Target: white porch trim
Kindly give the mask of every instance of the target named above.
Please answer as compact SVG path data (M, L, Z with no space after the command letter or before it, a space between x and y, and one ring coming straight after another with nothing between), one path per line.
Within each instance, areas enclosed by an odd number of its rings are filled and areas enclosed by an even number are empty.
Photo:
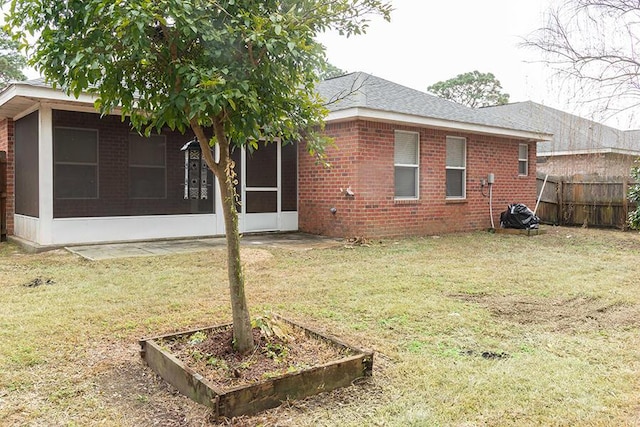
M216 214L188 214L186 215L162 215L140 216L107 217L63 218L54 219L52 225L53 235L51 244L58 245L111 242L196 237L213 236L221 234L217 228Z

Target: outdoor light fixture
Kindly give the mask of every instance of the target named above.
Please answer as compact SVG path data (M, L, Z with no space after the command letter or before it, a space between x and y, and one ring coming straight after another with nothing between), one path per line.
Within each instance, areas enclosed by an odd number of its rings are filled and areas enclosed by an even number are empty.
M184 199L208 199L207 178L207 166L203 159L201 147L196 137L186 143L181 149L185 154L185 170L184 193Z

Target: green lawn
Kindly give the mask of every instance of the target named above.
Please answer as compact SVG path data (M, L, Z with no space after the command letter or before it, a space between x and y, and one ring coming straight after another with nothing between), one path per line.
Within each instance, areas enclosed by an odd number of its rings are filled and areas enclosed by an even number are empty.
M640 234L551 227L546 235L530 237L477 233L376 242L367 247L337 247L311 250L254 248L245 251L247 290L253 314L274 311L358 346L375 350L374 377L353 387L288 404L255 417L236 420L236 425L457 426L513 425L640 426ZM209 423L208 410L176 394L140 362L137 338L230 321L223 251L219 250L192 254L89 262L61 250L32 256L4 242L0 246L0 425L17 426L153 425L197 426ZM36 278L54 283L33 287L24 286Z

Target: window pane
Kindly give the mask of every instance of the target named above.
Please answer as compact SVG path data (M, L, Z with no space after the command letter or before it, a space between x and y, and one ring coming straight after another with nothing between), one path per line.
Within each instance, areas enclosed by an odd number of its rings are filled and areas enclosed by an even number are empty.
M519 161L519 175L526 175L528 174L527 167L527 162L525 161Z
M524 144L520 144L519 147L519 159L522 160L527 160L528 156L528 145Z
M275 191L264 192L248 191L246 193L247 202L246 200L246 213L273 213L277 212L277 192Z
M165 141L163 136L144 137L136 134L131 134L129 138L129 165L135 165L158 166L165 166Z
M54 128L54 154L55 162L90 163L97 164L97 131L85 129L76 129Z
M251 153L247 149L246 154L246 173L247 187L277 187L277 157L278 143L267 143L269 144L260 143L259 149Z
M165 168L129 167L129 193L131 198L162 198L166 197L165 184Z
M66 198L97 198L97 166L93 165L80 165L56 164L54 171L54 196L59 199Z
M447 137L446 144L446 166L451 167L465 167L465 143L466 141L462 138L457 138Z
M395 132L394 161L395 164L409 164L418 165L418 141L419 143L418 134L401 132Z
M465 170L447 169L446 172L446 197L464 197L464 182Z
M416 188L416 174L417 168L409 167L395 167L395 197L417 197Z

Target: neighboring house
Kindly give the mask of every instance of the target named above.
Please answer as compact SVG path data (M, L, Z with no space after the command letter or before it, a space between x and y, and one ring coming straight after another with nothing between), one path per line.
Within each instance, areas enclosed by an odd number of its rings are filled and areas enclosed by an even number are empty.
M629 177L631 167L640 154L640 131L623 131L574 115L529 101L485 108L486 110L537 127L543 131L554 135L552 140L539 143L537 149L538 171L552 176L573 177L577 175L594 178Z
M337 237L371 237L421 235L488 228L491 224L488 187L480 184L493 173L493 221L509 202L535 203L536 191L535 142L550 139L550 135L487 111L475 110L363 73L353 73L323 82L318 86L331 111L326 121L326 133L336 141L327 151L330 169L322 168L306 153L305 144L271 144L252 153L237 149L234 154L238 167L241 232L252 232L297 230ZM0 151L8 152L8 234L38 247L88 243L219 235L225 233L218 187L210 175L204 180L206 199L185 199L185 154L179 150L192 136L166 130L149 138L142 138L116 115L102 117L93 110L93 98L86 94L75 99L38 81L14 83L0 92Z

